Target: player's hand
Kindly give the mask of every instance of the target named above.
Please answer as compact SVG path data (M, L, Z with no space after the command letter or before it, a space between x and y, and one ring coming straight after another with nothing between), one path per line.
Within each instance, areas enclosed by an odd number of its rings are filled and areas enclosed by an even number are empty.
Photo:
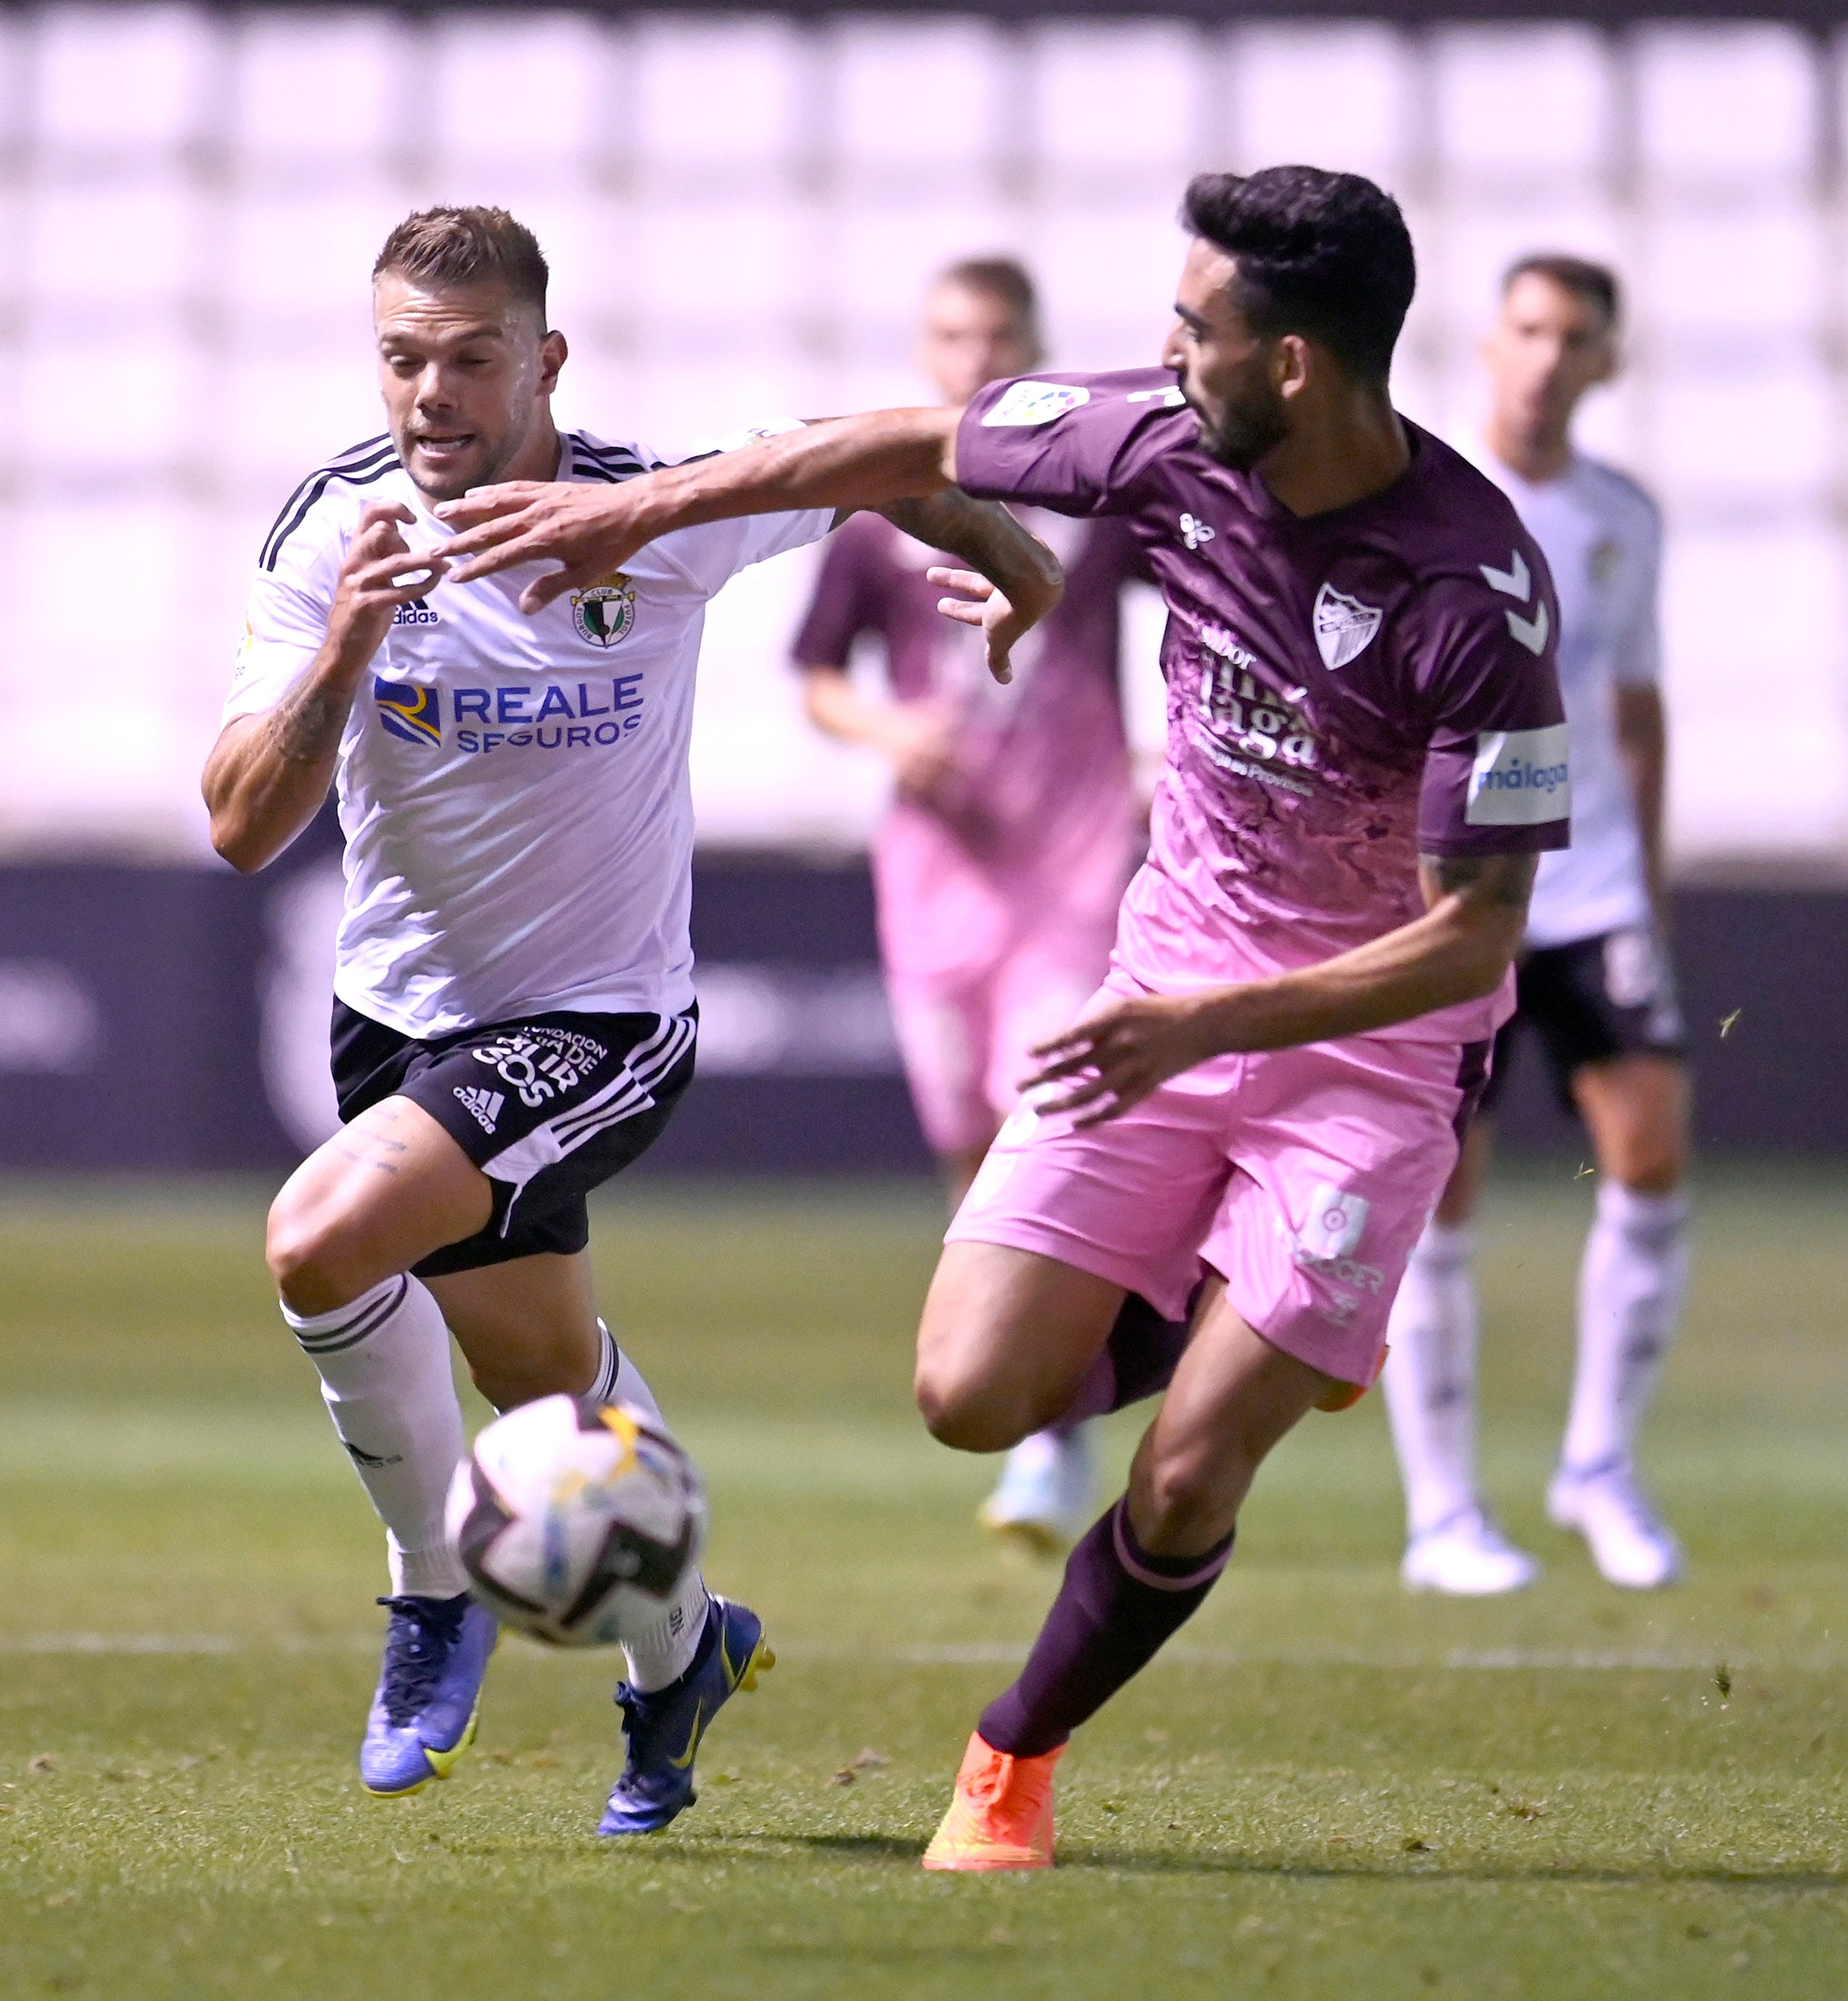
M1037 616L1018 611L1010 600L991 581L973 571L934 566L926 572L930 582L966 594L963 597L940 598L937 608L943 617L980 630L984 635L987 665L994 680L1004 685L1012 681L1011 649L1037 621Z
M343 657L363 670L384 641L398 607L423 596L441 579L447 566L445 556L429 552L412 556L399 525L415 523L410 508L398 503L379 503L365 507L340 569L329 623L329 635Z
M525 586L520 600L520 610L531 616L569 590L585 590L620 568L653 537L644 529L635 489L647 485L644 478L617 488L559 482L516 482L479 488L435 510L439 518L459 531L447 546L453 581L465 582L528 562L549 562L560 565Z
M940 793L955 771L953 715L933 703L917 702L896 705L886 726L886 747L898 790L907 797L927 801Z
M1038 1094L1032 1101L1040 1114L1073 1113L1077 1128L1095 1126L1120 1115L1170 1078L1221 1053L1209 1028L1206 1009L1199 997L1144 995L1115 1000L1031 1052L1042 1061L1020 1088ZM1049 1087L1069 1087L1055 1096Z

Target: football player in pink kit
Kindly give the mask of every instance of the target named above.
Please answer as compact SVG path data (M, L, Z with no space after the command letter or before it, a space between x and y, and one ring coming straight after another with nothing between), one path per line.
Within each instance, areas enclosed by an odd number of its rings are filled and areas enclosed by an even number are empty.
M1409 1253L1446 1183L1509 994L1537 854L1566 844L1569 806L1565 729L1552 650L1557 618L1543 559L1505 496L1458 454L1392 411L1387 377L1415 280L1411 244L1395 203L1361 177L1292 167L1196 179L1182 211L1192 236L1161 369L997 384L962 412L876 412L590 497L515 485L455 504L462 572L548 556L565 564L524 594L535 607L668 528L729 513L964 489L1130 521L1168 600L1169 752L1153 810L1150 856L1125 896L1112 974L1082 1020L1052 1044L952 1227L921 1325L917 1393L933 1433L966 1450L1004 1446L1123 1376L1122 1314L1136 1295L1178 1316L1205 1271L1187 1342L1120 1499L1080 1541L1021 1675L981 1716L925 1867L978 1870L1044 1866L1053 1860L1053 1772L1072 1731L1133 1676L1201 1603L1230 1556L1238 1509L1262 1458L1310 1409L1349 1402L1378 1373L1387 1311ZM972 579L981 618L1004 647L1020 621Z
M880 952L900 1051L920 1122L957 1207L1017 1096L1034 1047L1071 1021L1105 976L1121 897L1135 863L1137 832L1119 691L1119 600L1122 584L1143 569L1128 525L1110 518L1080 524L1034 510L1025 524L1055 549L1067 572L1063 601L1015 652L1011 684L995 683L975 634L940 617L931 566L951 562L873 513L856 513L827 544L813 601L793 645L811 718L831 736L877 750L891 763L896 794L873 846ZM962 407L992 381L1023 374L1041 360L1037 302L1028 274L1012 259L981 258L946 269L927 294L919 358L947 405ZM990 1529L1049 1554L1085 1526L1093 1493L1085 1428L1081 1423L1039 1432L1015 1447L980 1518ZM854 641L870 634L882 642L891 700L863 693L845 672Z

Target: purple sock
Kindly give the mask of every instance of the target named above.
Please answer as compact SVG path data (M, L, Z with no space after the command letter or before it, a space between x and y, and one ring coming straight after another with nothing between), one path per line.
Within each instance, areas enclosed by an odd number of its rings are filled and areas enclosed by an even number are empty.
M1164 1320L1148 1301L1133 1293L1126 1296L1106 1343L1056 1428L1063 1430L1092 1417L1105 1415L1159 1393L1168 1387L1189 1338L1192 1301L1187 1317L1178 1321Z
M1202 1602L1230 1557L1233 1535L1203 1554L1177 1558L1150 1555L1137 1546L1128 1520L1126 1496L1112 1507L1074 1548L1067 1563L1062 1585L1018 1681L983 1711L980 1734L994 1749L1013 1756L1035 1756L1054 1749L1140 1671Z

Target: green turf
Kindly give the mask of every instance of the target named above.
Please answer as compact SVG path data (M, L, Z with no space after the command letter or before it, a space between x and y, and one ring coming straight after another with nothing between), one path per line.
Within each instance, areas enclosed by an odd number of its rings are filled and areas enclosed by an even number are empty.
M1505 1184L1485 1227L1485 1465L1497 1505L1549 1568L1533 1592L1488 1605L1407 1599L1397 1587L1397 1502L1380 1410L1311 1420L1265 1469L1228 1578L1167 1656L1084 1732L1062 1770L1062 1869L1026 1879L941 1879L917 1870L969 1727L1032 1631L1053 1579L982 1548L969 1518L993 1468L933 1447L908 1410L908 1333L934 1250L931 1199L912 1190L712 1192L643 1185L602 1211L597 1237L607 1303L712 1481L714 1579L767 1613L783 1664L720 1721L702 1755L701 1804L665 1836L616 1847L588 1835L618 1761L609 1660L506 1645L490 1680L481 1743L447 1786L391 1806L363 1797L352 1768L378 1635L378 1536L267 1297L257 1254L262 1195L244 1187L0 1191L0 1995L568 2001L625 1995L903 1998L1269 1996L1836 1996L1848 1990L1847 1391L1841 1170L1709 1175L1704 1194L1695 1305L1645 1449L1652 1479L1690 1548L1690 1582L1654 1598L1610 1591L1539 1510L1562 1407L1571 1272L1590 1188L1567 1168ZM1120 1467L1134 1426L1119 1420L1109 1448Z

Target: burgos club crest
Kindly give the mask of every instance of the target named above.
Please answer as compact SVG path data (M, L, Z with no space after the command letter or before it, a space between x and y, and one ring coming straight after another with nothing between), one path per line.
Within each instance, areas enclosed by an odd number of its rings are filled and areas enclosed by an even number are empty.
M590 644L606 649L619 643L632 628L636 618L635 590L625 574L618 572L582 592L572 593L570 599L574 625L579 635Z

